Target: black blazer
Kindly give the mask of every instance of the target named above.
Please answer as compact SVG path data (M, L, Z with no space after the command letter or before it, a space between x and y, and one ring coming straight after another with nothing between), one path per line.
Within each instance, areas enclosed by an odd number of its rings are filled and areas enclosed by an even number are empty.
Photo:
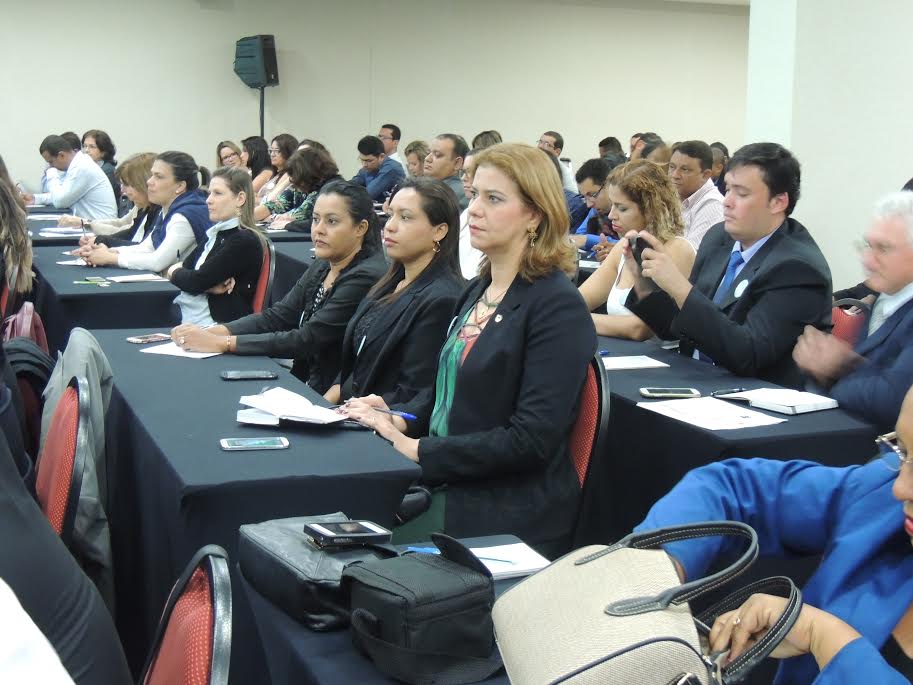
M409 401L421 390L430 387L434 380L438 354L444 341L455 303L466 285L459 273L450 273L440 260L435 260L392 303L384 305L363 338L356 340L354 331L358 323L376 299L372 296L363 301L347 326L343 342L340 378L343 399L370 394L381 394L388 406Z
M720 304L715 304L712 298L725 273L734 241L726 232L722 222L711 228L701 243L690 279L694 286L680 311L664 291L656 291L640 301L633 289L625 304L661 338L680 338L680 353L691 356L696 348L734 374L759 378L790 387L801 387L803 379L790 354L806 324L828 330L831 320L831 276L826 260L811 235L799 222L788 218L743 268Z
M176 269L171 278L172 283L182 290L194 295L203 294L210 288L223 282L232 276L235 280L235 286L232 292L219 295L209 294L207 297L212 318L220 324L251 314L253 300L262 265L263 247L258 236L249 230L237 227L218 232L214 245L200 269L194 268L206 244L199 244L184 261L182 268Z
M419 460L425 482L433 486L446 484L445 531L457 537L512 533L551 556L567 550L578 513L580 488L568 451L568 437L574 423L588 365L597 347L593 321L581 296L566 275L557 271L531 283L518 276L459 369L449 420L449 436L420 437ZM409 430L414 436L426 435L434 400L434 387L399 408L417 415L420 420ZM470 283L457 305L453 327L474 304L491 280L477 278Z
M341 272L322 305L309 320L302 322L302 314L311 308L315 295L330 269L329 262L317 258L287 295L269 309L226 324L231 334L237 336L236 349L237 354L265 355L295 359L292 373L322 394L333 384L340 370L342 341L348 322L370 288L379 280L386 270L386 263L379 249L362 248L349 265Z

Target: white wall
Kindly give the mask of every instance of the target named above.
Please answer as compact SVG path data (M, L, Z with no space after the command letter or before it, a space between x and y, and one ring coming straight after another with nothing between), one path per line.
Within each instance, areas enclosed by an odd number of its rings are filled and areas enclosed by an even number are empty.
M237 38L265 32L276 35L281 86L267 89L266 136L285 131L326 142L346 176L357 170L355 141L388 120L401 125L404 141L452 130L470 139L481 129L496 128L508 139L535 142L542 131L555 128L566 136L565 152L578 165L596 153L596 141L609 134L626 141L637 130L656 130L670 142L688 138L721 139L733 149L744 141L748 8L647 0L487 0L264 0L163 0L141 3L98 0L47 0L31 3L4 2L0 14L0 61L4 66L0 126L3 154L14 178L35 182L43 168L37 146L46 133L101 128L112 134L121 158L142 150L184 149L211 167L219 139L237 139L258 132L258 93L242 84L231 68Z

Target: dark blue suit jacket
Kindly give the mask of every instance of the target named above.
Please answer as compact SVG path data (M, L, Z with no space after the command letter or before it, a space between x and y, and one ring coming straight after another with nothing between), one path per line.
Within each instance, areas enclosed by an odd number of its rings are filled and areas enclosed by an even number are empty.
M868 326L864 327L862 335L854 350L865 358L865 362L834 384L828 394L839 402L842 408L857 414L874 423L885 432L893 430L904 397L913 383L913 299L887 318L872 336L868 336Z

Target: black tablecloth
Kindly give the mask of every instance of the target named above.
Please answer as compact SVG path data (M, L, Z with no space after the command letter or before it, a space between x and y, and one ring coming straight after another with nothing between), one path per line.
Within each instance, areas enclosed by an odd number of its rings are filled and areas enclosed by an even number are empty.
M310 233L306 233L295 231L280 230L282 231L267 231L266 234L274 243L299 242L310 240Z
M27 217L27 226L30 233L33 247L50 246L70 247L72 249L76 247L80 237L79 235L65 236L43 236L39 233L46 228L56 227L59 222L55 219L38 219Z
M277 685L291 683L303 685L336 685L340 684L377 685L391 685L397 682L379 672L370 660L357 651L352 644L349 630L326 632L314 632L304 627L263 596L239 573L244 590L254 614L266 656L272 684ZM473 538L462 540L467 546L476 547L510 544L519 541L513 536L502 535L480 538ZM495 592L499 594L517 583L518 579L495 581ZM510 683L502 670L483 682L500 685Z
M78 326L90 329L128 328L141 326L156 327L169 327L179 322L179 312L172 302L180 291L169 282L113 283L106 287L88 284L76 284L89 276L116 276L136 274L143 272L112 267L66 266L55 262L75 259L59 247L37 247L33 249L34 267L37 277L33 292L35 306L43 321L52 351L64 348L71 329Z
M285 242L275 244L276 256L276 269L272 291L272 301L276 302L286 295L309 267L313 258L313 243L309 241Z
M38 205L36 206L29 206L26 208L27 214L66 214L70 212L70 208L57 208L52 205Z
M650 402L639 395L639 387L694 387L705 395L717 389L775 387L760 380L737 377L721 368L662 349L654 343L640 343L600 337L599 346L615 355L644 354L669 364L669 368L609 372L611 403L608 435L605 451L596 457L585 484L583 506L575 541L576 546L614 541L626 534L643 519L652 504L676 484L688 470L729 457L763 457L779 459L809 459L831 465L861 464L874 454L875 427L838 409L787 417L773 412L769 415L789 419L777 425L737 430L711 431L669 418L636 406L638 402Z
M276 428L241 426L235 420L239 396L258 393L266 383L262 381L223 382L218 375L224 369L270 369L278 371L280 379L271 382L317 400L319 396L267 357L220 356L199 360L141 354L142 346L124 342L127 336L151 331L146 328L139 330L93 330L107 355L114 373L115 387L106 423L112 529L117 595L117 624L133 669L140 666L171 586L196 549L207 543L219 544L235 557L238 526L270 519L338 511L389 525L407 486L419 476L419 468L370 432L323 427ZM232 660L233 682L262 682L250 674L263 666L246 602L235 591ZM291 442L288 450L224 452L218 447L220 438L284 434Z

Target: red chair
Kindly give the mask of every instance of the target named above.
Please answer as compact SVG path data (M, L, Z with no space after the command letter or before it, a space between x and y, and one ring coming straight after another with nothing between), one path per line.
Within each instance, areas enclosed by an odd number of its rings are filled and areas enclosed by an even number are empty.
M167 601L140 681L141 685L226 685L228 681L231 645L232 610L230 578L226 551L219 546L207 545L198 551L175 583Z
M586 378L580 398L578 415L570 435L570 446L571 456L581 487L584 485L592 457L602 452L608 425L610 400L608 376L601 358L597 353L588 366Z
M36 488L39 505L54 529L66 546L70 547L85 466L88 458L87 425L89 418L88 384L84 378L73 377L54 410L44 446L38 457L36 479Z
M275 264L276 260L274 243L264 235L265 247L263 254L263 260L252 303L254 313L259 313L269 305L275 273Z
M867 323L870 306L859 300L847 298L835 302L832 308L832 318L833 322L832 335L854 346L862 331L862 327Z

